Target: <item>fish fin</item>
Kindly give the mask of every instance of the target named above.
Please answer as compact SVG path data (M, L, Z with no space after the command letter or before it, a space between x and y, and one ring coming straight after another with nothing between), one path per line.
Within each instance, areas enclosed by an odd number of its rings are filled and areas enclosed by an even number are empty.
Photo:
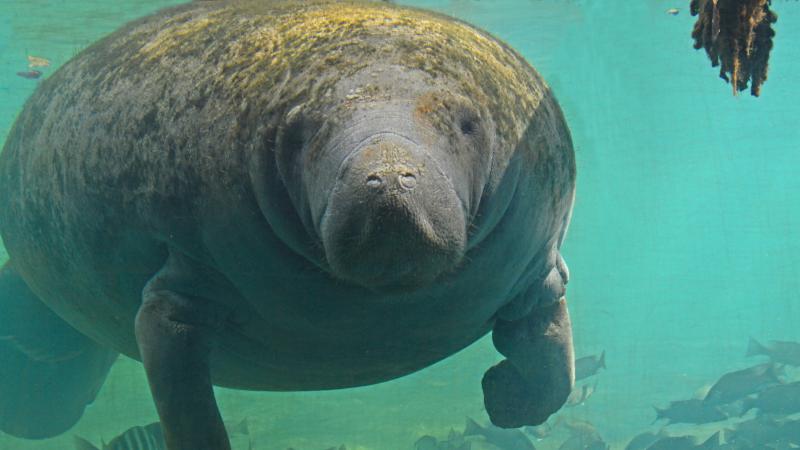
M770 374L776 383L782 383L781 377L786 375L786 364L772 363L769 368Z
M476 421L471 418L467 417L465 427L463 434L465 436L479 436L483 435L483 428Z
M93 402L118 354L100 346L74 329L41 302L10 262L0 268L0 332L0 430L17 437L32 439L48 438L64 433L78 421L87 405Z
M230 434L234 434L249 435L249 427L248 420L249 419L245 418L233 425L227 430Z
M100 450L88 441L85 439L78 436L74 436L74 442L76 450Z
M720 443L720 439L721 431L717 431L713 434L705 441L698 448L705 449L713 449L718 448Z
M603 350L600 357L599 362L599 367L606 369L606 365L605 360L606 352L607 351Z
M742 400L742 407L739 417L743 416L747 414L750 410L755 408L756 398L751 396Z
M745 356L748 357L760 355L769 355L768 349L761 344L756 340L754 338L750 337L748 344L747 350Z
M653 406L654 409L656 414L656 418L651 423L651 425L654 424L663 418L665 417L663 415L665 410L659 408L655 406Z

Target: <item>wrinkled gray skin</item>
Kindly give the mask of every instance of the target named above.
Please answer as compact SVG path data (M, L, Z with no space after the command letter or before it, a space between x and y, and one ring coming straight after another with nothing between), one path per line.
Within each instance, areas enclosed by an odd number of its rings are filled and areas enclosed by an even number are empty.
M487 412L496 426L511 427L541 423L565 402L574 380L571 331L563 292L568 272L558 251L568 224L574 193L574 156L566 124L544 81L516 53L484 34L448 18L382 4L356 5L366 14L388 19L359 25L307 47L293 47L290 33L280 45L249 47L246 39L308 12L348 18L359 14L324 3L238 3L210 2L178 7L135 22L80 54L42 84L19 117L0 158L0 230L15 270L40 300L74 328L104 346L143 361L170 449L229 449L210 385L248 389L281 390L333 389L377 383L413 372L451 355L494 329L494 344L507 359L489 370L483 380ZM316 38L332 29L313 24ZM435 51L421 58L426 38ZM263 51L276 54L271 64Z

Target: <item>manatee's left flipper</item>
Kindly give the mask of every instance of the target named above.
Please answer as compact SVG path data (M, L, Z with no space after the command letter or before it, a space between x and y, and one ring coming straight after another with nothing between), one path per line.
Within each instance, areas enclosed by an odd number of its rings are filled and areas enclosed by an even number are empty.
M525 316L513 321L497 319L493 332L493 341L498 351L507 358L487 371L482 381L485 406L491 420L497 426L507 428L541 424L564 404L574 386L574 357L571 326L565 297L561 297L555 301L539 301ZM560 290L545 283L545 291L563 295L563 282ZM563 278L567 279L564 266Z
M138 345L169 450L230 450L230 444L214 397L210 369L210 358L215 342L215 335L225 321L225 311L206 297L196 294L203 289L204 274L200 273L182 256L173 251L161 271L150 280L143 291L142 302L136 318L135 330Z
M85 409L96 397L118 355L115 351L102 347L70 326L54 313L37 298L11 264L7 263L0 271L0 430L13 436L30 439L41 439L59 435L71 428L81 417Z

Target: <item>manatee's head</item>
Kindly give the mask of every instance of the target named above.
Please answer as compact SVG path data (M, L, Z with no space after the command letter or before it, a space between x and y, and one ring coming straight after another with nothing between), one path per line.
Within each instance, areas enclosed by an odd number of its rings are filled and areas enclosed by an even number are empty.
M423 286L456 268L464 258L470 222L476 211L491 165L491 133L477 106L454 85L446 84L424 72L399 66L374 64L358 71L334 84L316 100L296 105L289 109L276 139L278 166L293 201L307 230L321 243L326 267L334 277L372 289L405 290Z

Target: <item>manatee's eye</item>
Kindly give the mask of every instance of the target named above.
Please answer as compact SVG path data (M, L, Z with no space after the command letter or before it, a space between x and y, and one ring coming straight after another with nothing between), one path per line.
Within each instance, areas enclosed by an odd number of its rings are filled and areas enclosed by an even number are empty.
M462 107L460 112L457 115L458 124L461 134L468 137L474 136L480 132L480 127L481 125L479 116L475 111L467 107Z
M477 125L473 119L467 118L462 118L460 122L460 129L463 134L468 135L473 135L476 131Z

